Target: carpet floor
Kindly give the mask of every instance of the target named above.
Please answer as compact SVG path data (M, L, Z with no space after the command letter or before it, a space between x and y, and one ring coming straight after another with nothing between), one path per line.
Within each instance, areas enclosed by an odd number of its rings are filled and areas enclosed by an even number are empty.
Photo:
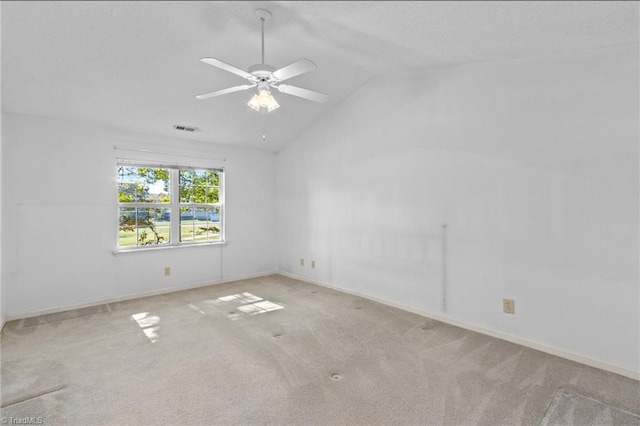
M637 414L640 409L640 382L363 299L278 275L264 277L117 303L8 323L1 334L1 416L5 419L40 418L44 424L87 425L206 425L296 424L357 425L445 425L539 425L560 388Z
M559 389L549 409L541 422L540 426L555 425L587 426L608 425L619 425L640 426L640 415L636 415L630 412L582 395Z

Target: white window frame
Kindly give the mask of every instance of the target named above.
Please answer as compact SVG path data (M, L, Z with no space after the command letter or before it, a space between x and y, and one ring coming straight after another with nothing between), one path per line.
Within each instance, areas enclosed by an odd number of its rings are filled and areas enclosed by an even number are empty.
M114 253L160 250L170 248L211 246L215 245L226 244L224 203L225 191L225 169L218 167L202 167L188 166L122 159L118 159L116 165L116 189L115 193L116 205L116 249ZM126 247L119 247L120 208L158 208L170 208L170 239L168 243ZM169 191L171 199L170 203L121 203L118 199L119 192L117 172L120 166L170 169L170 184ZM217 208L219 212L220 239L213 241L180 241L180 208ZM180 203L180 195L179 174L181 170L199 170L214 171L218 173L218 203Z

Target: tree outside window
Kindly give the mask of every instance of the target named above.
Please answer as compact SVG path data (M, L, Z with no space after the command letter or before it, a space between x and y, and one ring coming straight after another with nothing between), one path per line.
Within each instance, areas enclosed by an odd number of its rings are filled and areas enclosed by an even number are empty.
M118 247L123 249L169 245L199 244L222 241L222 184L222 170L161 167L155 167L143 165L118 164L118 205L119 213L118 236Z

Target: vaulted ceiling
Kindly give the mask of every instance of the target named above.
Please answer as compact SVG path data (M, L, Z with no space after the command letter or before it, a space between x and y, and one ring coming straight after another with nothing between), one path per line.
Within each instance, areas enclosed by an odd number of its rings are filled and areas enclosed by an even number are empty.
M632 2L212 2L2 2L2 111L55 117L144 132L277 151L374 76L407 70L461 63L553 54L638 42L638 3ZM274 16L266 25L266 62L278 68L305 56L319 65L316 71L291 79L289 83L331 95L331 100L321 105L275 92L282 108L266 116L267 141L261 141L262 123L260 115L244 105L253 93L240 92L204 101L196 100L194 95L245 83L242 78L199 62L200 57L215 57L244 69L260 61L260 25L254 9L267 7ZM199 127L193 135L173 130L174 123Z

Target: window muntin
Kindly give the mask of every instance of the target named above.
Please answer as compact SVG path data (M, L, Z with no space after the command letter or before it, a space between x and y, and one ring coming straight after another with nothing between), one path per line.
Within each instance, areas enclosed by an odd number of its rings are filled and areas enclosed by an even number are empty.
M118 242L118 249L143 248L214 243L223 241L222 214L222 183L223 171L219 169L197 169L182 167L161 167L146 165L132 165L127 163L118 165L118 207L119 211ZM178 194L177 198L170 194Z

